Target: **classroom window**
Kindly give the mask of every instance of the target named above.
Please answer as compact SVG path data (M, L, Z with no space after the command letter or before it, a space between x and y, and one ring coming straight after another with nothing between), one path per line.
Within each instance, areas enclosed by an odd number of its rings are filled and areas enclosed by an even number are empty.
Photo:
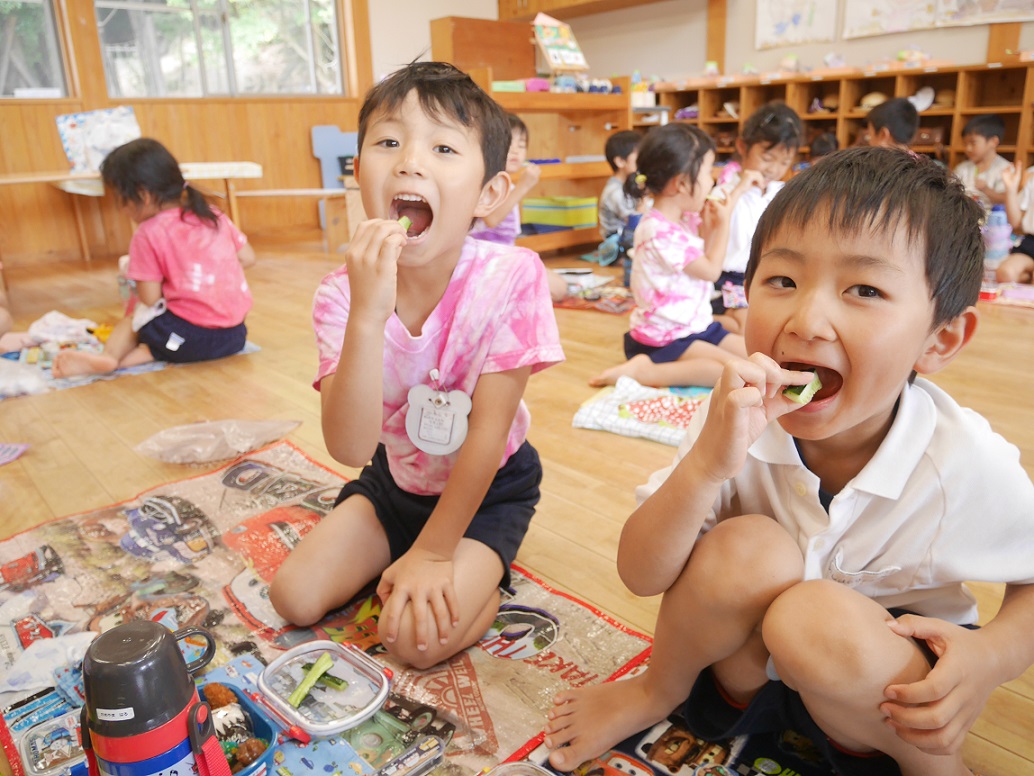
M109 95L116 97L178 97L257 94L343 94L343 86L335 0L96 0L95 5Z
M57 25L52 0L0 0L0 96L19 98L56 98L68 96Z

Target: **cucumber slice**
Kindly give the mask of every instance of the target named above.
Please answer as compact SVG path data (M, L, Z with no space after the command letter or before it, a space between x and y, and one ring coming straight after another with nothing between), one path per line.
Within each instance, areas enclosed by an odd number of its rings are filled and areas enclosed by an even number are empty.
M398 222L402 225L404 229L408 231L408 230L412 225L411 219L407 216L403 216L398 219Z
M346 680L334 675L330 673L325 673L317 679L316 683L336 690L342 690L347 688L349 684ZM301 666L305 671L309 671L313 669L314 663L305 663Z
M803 405L808 403L821 388L822 384L816 372L809 383L802 385L796 385L788 387L782 392L785 397L792 401Z
M288 703L297 709L320 677L328 671L333 666L333 660L329 654L324 651L315 662L312 668L308 670L288 699Z

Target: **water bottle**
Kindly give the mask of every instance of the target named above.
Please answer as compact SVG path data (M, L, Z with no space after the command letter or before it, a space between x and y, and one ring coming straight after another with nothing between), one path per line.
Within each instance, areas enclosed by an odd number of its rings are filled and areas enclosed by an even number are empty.
M984 262L984 273L980 296L984 299L993 299L997 296L998 290L996 275L998 267L1011 251L1012 243L1012 230L1008 220L1004 205L998 204L993 206L983 229L983 236L985 249Z

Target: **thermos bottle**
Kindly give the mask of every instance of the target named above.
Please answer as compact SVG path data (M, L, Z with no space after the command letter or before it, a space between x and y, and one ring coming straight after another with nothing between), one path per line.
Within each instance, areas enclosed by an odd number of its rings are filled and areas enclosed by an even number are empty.
M89 763L90 776L201 776L229 776L230 770L214 732L209 705L200 700L191 673L205 666L216 653L213 636L201 628L191 627L172 632L159 623L137 619L105 631L89 646L82 665L86 698L81 721L82 744ZM208 642L204 653L187 665L176 641L192 635L199 635Z

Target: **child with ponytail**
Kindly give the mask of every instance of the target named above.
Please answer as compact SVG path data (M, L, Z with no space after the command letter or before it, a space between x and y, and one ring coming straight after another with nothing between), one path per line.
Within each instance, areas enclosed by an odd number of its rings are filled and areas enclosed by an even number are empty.
M242 351L246 340L245 317L253 302L242 270L255 263L255 254L247 239L225 215L209 205L203 194L184 180L178 162L162 144L150 138L138 138L113 150L102 162L100 170L105 186L113 191L121 207L138 226L130 242L127 278L135 283L135 303L111 333L101 353L64 349L54 357L53 376L59 377L104 373L157 360L184 363L220 358Z
M713 319L710 302L713 285L720 274L728 243L730 211L749 181L721 201L708 198L713 186L714 141L702 130L679 122L651 129L638 148L638 171L626 180L626 192L637 201L650 194L654 200L653 208L641 218L635 232L630 288L636 303L624 341L626 362L601 373L589 382L594 385L614 384L623 374L649 386L714 385L729 358L747 356L742 336L729 333Z

